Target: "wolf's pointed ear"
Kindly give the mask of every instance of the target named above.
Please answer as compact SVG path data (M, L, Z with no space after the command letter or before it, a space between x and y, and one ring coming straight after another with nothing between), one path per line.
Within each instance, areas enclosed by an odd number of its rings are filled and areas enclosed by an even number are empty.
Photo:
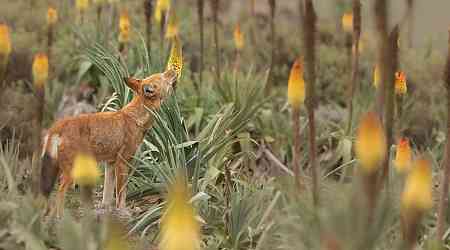
M169 70L166 70L163 74L164 79L171 85L176 82L178 76L177 75L176 71L172 69L167 69Z
M129 78L124 78L124 80L127 86L137 93L139 93L139 87L141 84L141 82L142 80L131 77L127 77Z

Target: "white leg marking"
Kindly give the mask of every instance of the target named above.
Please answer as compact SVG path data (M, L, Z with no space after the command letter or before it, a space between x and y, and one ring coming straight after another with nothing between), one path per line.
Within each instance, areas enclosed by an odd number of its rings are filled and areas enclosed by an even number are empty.
M61 139L59 135L56 134L51 137L50 152L49 152L51 157L54 159L57 159L59 145L61 144Z
M43 147L41 151L41 159L44 155L47 147L48 139L49 135L47 133L44 138L44 142Z

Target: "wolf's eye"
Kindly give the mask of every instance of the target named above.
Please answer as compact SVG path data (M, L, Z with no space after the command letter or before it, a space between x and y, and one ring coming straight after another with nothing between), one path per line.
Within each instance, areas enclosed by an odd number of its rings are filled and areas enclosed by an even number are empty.
M151 96L155 94L155 89L150 85L144 85L143 87L143 91L145 95Z

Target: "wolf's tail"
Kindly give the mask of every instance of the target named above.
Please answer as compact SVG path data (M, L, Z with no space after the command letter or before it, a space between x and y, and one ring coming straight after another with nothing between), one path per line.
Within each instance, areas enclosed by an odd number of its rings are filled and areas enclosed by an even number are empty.
M42 165L41 171L40 186L41 192L44 196L48 198L52 190L56 180L58 172L58 169L54 161L48 153L44 153L44 154L41 161Z
M52 136L51 137L49 133L44 139L43 148L43 152L41 160L41 167L40 188L41 192L44 196L48 198L52 190L58 175L58 167L56 162L57 154L59 143L59 136Z

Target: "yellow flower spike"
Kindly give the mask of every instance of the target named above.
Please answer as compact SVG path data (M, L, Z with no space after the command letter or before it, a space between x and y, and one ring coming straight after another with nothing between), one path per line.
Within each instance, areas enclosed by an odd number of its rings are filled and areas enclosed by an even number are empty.
M363 40L360 40L358 46L358 50L359 54L362 54L364 52L365 44ZM353 44L352 48L352 52L355 53L355 47Z
M100 177L100 173L98 168L96 159L93 156L82 153L80 153L74 158L73 168L71 174L74 182L82 186L95 186Z
M48 56L44 53L37 53L34 58L32 68L33 81L36 88L39 89L43 89L44 86L48 80L49 72L49 67Z
M157 2L157 6L159 6L160 10L163 11L167 11L170 7L170 0L158 0Z
M402 207L406 212L424 212L432 208L433 201L432 198L432 186L431 165L429 161L423 158L419 158L414 164L409 175L406 180L405 186L401 197Z
M303 75L303 59L301 58L297 58L299 59L296 59L291 69L289 78L288 83L288 101L290 105L294 108L300 108L300 106L304 103L305 97L305 83Z
M411 164L412 154L410 144L408 139L406 138L401 138L398 142L397 144L396 155L394 163L395 169L396 167L397 172L402 173L404 173L409 170Z
M9 56L11 52L11 44L9 28L6 24L1 24L0 22L0 67L4 67L7 63ZM3 73L1 72L0 72L1 75Z
M156 4L155 11L155 19L157 22L161 22L162 21L161 18L162 18L161 14L162 12L166 12L170 7L170 1L168 0L158 0Z
M351 12L347 12L349 13L344 13L344 15L342 17L342 26L344 31L349 33L353 32L353 13Z
M130 38L130 28L131 26L128 13L125 9L121 13L119 20L119 42L124 43L125 43L129 42Z
M386 140L382 125L375 113L368 113L361 119L357 133L357 136L355 144L355 152L358 159L365 174L369 175L374 173L378 168L380 164L386 156Z
M156 6L155 11L155 19L157 23L160 23L162 18L161 11L158 7L159 6Z
M175 181L169 188L168 198L165 212L161 221L161 240L159 246L161 250L197 250L200 246L200 227L196 217L195 210L190 202L191 194L186 181L181 175L178 175Z
M106 250L127 250L131 249L129 241L125 238L127 233L126 229L125 228L120 222L113 220L112 221L108 223L108 230L109 230L105 244L105 245L103 249Z
M47 14L47 23L49 26L54 25L55 25L58 20L58 13L56 9L52 7L48 7Z
M168 24L165 36L167 39L171 39L177 36L178 36L179 32L178 25L178 18L176 14L176 11L172 10L171 9L168 23Z
M81 12L82 11L86 11L89 5L89 0L76 0L76 9Z
M406 76L404 72L400 71L399 71L395 73L395 93L398 95L403 95L407 93L407 87Z
M182 70L183 66L183 62L182 45L180 40L179 37L175 37L172 41L172 45L170 53L169 61L168 62L167 69L171 69L175 71L176 71L178 79L181 77Z
M238 51L241 51L243 49L244 45L244 40L243 35L241 31L240 25L239 23L235 26L234 33L234 40L235 46Z
M375 66L373 72L373 84L375 88L378 88L380 79L380 72L378 64L376 65Z

